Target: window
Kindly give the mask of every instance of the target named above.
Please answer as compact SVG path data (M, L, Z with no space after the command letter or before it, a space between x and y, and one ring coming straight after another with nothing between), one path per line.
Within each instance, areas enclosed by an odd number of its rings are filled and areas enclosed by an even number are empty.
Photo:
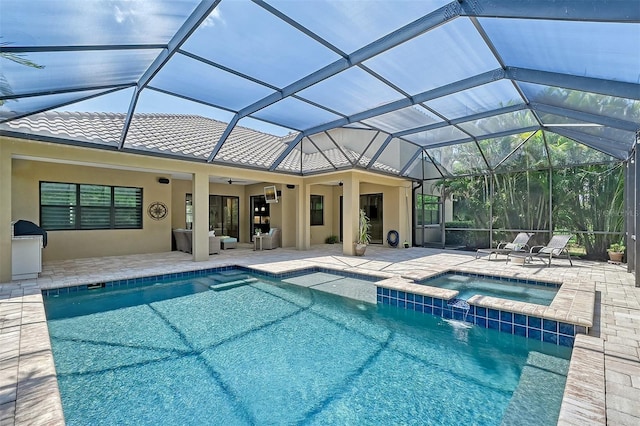
M75 230L98 229L142 229L142 188L124 187L116 187L100 185L48 182L40 182L40 221L41 227L47 230Z
M310 217L311 215L310 224L312 226L320 226L324 224L323 219L323 196L319 195L310 195Z
M431 195L421 194L417 194L416 200L417 226L440 224L440 197Z

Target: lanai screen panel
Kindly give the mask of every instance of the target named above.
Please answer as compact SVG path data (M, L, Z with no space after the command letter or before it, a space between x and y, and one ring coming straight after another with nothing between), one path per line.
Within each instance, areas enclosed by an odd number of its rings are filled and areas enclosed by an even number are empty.
M183 50L257 80L276 87L282 88L321 68L338 59L338 55L315 40L301 32L253 2L222 1L207 19L182 46Z
M507 66L512 66L573 75L637 83L640 66L640 57L637 53L638 43L640 39L640 27L636 24L622 23L574 21L519 19L478 18L480 23L492 41Z
M182 54L176 54L160 71L151 81L150 86L170 93L221 108L236 111L248 105L274 93L273 89L224 70L194 59Z
M56 114L38 115L37 120L68 118L72 122L51 130L61 142L103 145L232 164L268 169L288 145L280 139L301 132L310 137L300 145L306 147L316 140L317 167L296 167L299 174L345 167L373 167L374 159L385 141L397 138L427 149L474 142L486 150L518 143L499 139L542 128L618 159L626 159L640 125L640 51L640 13L635 2L557 1L537 10L532 3L479 0L473 2L409 1L363 2L343 0L290 1L286 0L255 1L213 0L84 1L4 0L0 17L0 123L0 131L13 133L9 120L26 135L42 132L20 117L48 110ZM172 132L164 128L146 144L135 142L142 120L160 122L168 118L144 115L202 116L178 136L161 139ZM370 127L379 136L325 145L323 133L341 127ZM249 160L232 151L257 138L256 131L273 142L274 153ZM497 167L502 150L485 154L490 167ZM414 177L414 158L396 172ZM80 120L89 131L76 132L74 128ZM287 129L271 133L270 125Z
M575 90L564 88L545 85L522 82L518 84L528 99L532 102L539 103L569 110L570 111L578 111L625 121L636 124L640 122L640 100L604 95L598 93ZM640 90L635 95L640 97Z
M406 176L419 179L420 180L426 180L441 179L443 176L439 169L433 162L429 156L423 151L421 155L417 158L415 162L409 170Z
M30 52L27 59L39 67L25 66L13 61L3 60L1 71L13 95L27 95L35 93L47 93L61 91L83 90L105 86L122 85L132 84L142 75L160 53L159 49L130 50L108 50L45 52Z
M370 74L359 68L355 67L346 70L299 92L300 97L325 106L341 114L351 115L364 111L401 99L403 95Z
M503 79L465 90L443 97L424 102L425 105L451 120L497 109L507 106L521 104L525 102L518 92L511 81Z
M88 90L82 91L27 97L19 99L9 99L0 105L0 122L10 119L27 115L39 111L50 109L60 105L64 105L74 103L82 100L88 98L101 95L109 92L112 90Z
M411 95L420 93L488 71L500 68L500 65L469 19L458 18L377 56L365 62L365 65Z
M526 139L525 143L520 145L512 154L507 157L495 167L496 173L504 173L514 171L523 171L531 169L549 169L550 163L547 148L545 142L543 133L539 131Z
M550 132L546 132L546 137L550 160L553 167L565 167L580 164L618 162L616 158L596 150L570 139Z
M405 167L409 167L415 158L417 153L422 151L421 148L415 145L397 138L393 138L371 167L372 169L394 174L399 174Z
M363 123L391 134L402 131L436 123L443 121L441 119L423 107L418 105L408 107L383 114L369 119L363 120Z
M305 144L304 149L305 153L311 153L322 152L335 168L344 168L351 167L355 160L348 158L347 151L344 151L327 133L319 133L317 134L308 136L307 139L313 144Z
M336 114L315 106L309 103L292 97L288 97L279 102L270 105L256 112L252 116L269 122L299 130L301 130L320 125L341 118Z
M377 138L382 134L377 131L358 129L351 129L343 128L330 131L325 135L336 143L336 144L346 156L352 164L356 165L362 156L362 155L373 142Z
M528 110L521 110L513 112L497 115L459 124L460 127L474 136L480 137L486 135L536 126L539 125L534 115Z
M130 100L133 93L133 88L112 91L105 95L99 96L62 106L58 108L0 124L0 129L39 136L44 138L58 140L63 143L91 146L107 146L114 148L119 146ZM105 103L109 105L110 112L103 112ZM13 104L8 102L0 108ZM19 103L25 99L20 99ZM84 94L87 92L78 92Z
M309 2L285 0L267 0L270 4L344 52L351 53L385 36L391 32L412 22L419 17L428 14L450 2L446 0L397 1L385 1L375 2L375 7L370 2L358 1L347 1L317 0L313 2L317 7L308 7Z
M538 113L541 123L551 129L569 129L573 132L605 138L609 140L612 149L627 149L631 147L628 141L633 138L634 132L614 128L596 124L588 121L582 121L578 119L561 115L544 113Z
M194 0L113 1L105 2L78 0L53 1L49 0L2 0L0 23L5 42L17 46L83 46L106 45L166 44L193 11L199 2Z
M441 172L449 176L455 176L475 174L487 172L488 168L481 155L475 142L467 142L469 143L449 145L441 147L426 149L428 154L435 162Z
M452 142L458 142L471 140L471 136L455 126L447 126L410 134L404 136L404 139L406 139L422 146L434 145Z
M526 133L509 135L501 137L484 139L478 141L478 144L491 169L494 169L510 155L529 138L532 136L533 132L528 132Z
M251 118L244 118L235 126L213 159L214 162L218 162L241 165L255 168L268 169L276 159L287 147L287 143L296 138L297 133L285 128L269 125ZM218 138L212 135L211 140L219 144Z

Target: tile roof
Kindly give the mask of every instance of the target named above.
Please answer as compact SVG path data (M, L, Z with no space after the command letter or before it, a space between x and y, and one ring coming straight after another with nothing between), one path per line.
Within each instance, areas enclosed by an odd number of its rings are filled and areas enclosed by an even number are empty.
M207 159L227 127L227 123L196 115L147 113L149 114L135 114L123 147L135 150L168 154L180 157ZM8 131L116 147L118 146L126 115L121 113L66 112L50 111L33 115L1 124L0 129ZM295 138L295 134L279 137L236 125L213 161L268 169L279 156ZM300 149L294 149L277 168L278 171L305 173L349 167L361 156L353 150L333 148L321 152L301 153ZM376 161L375 169L397 174L398 170ZM358 165L366 166L370 159L362 157Z

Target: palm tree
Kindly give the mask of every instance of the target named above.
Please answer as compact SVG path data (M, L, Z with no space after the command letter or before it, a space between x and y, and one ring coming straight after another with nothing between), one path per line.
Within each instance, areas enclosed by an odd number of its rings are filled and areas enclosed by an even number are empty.
M43 69L44 65L40 65L28 59L22 55L10 52L7 52L0 50L0 58L8 60L24 66L39 69ZM5 96L10 96L14 94L8 81L4 75L0 71L0 95ZM0 43L0 47L6 46L10 43L6 42L4 43ZM0 98L0 106L2 106L6 101Z

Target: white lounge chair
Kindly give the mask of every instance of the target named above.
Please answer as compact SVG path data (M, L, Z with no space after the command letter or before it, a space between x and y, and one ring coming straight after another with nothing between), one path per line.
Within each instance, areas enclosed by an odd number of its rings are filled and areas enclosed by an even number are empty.
M502 242L498 244L497 248L482 248L477 250L476 255L477 260L481 254L489 254L488 259L489 261L494 253L496 260L499 254L508 255L513 252L522 251L529 251L529 247L528 245L529 241L534 234L526 233L521 231L514 239L511 243Z
M511 258L524 258L523 265L528 262L532 261L534 257L539 258L550 267L553 258L567 258L572 266L572 261L567 246L569 241L574 235L554 235L546 246L532 246L529 252L514 252L508 254L508 261ZM548 262L543 261L548 257Z

